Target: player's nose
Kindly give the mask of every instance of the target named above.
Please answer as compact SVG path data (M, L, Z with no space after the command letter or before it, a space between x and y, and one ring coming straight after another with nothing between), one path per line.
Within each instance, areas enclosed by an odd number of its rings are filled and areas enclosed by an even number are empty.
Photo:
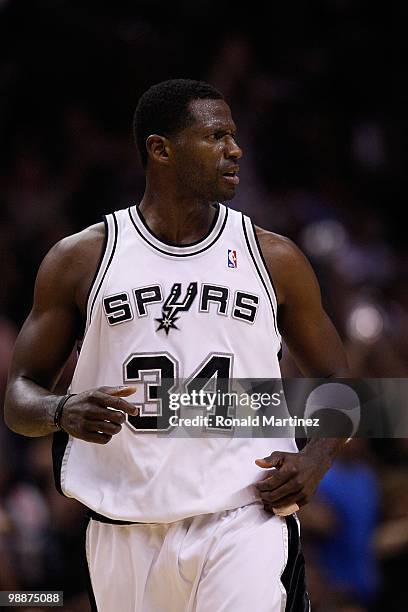
M232 138L230 138L227 145L226 146L225 155L227 159L231 159L239 160L243 155L243 151L236 141Z

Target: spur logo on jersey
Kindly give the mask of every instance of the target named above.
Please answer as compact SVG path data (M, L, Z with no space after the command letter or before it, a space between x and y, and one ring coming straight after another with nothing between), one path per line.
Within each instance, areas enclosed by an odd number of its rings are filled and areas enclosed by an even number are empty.
M228 254L227 259L228 267L233 268L237 268L237 254L236 250L228 249Z
M259 305L260 298L256 295L243 291L237 290L211 283L204 283L190 282L183 291L182 283L174 283L166 298L160 285L156 284L132 289L130 296L128 291L119 292L103 298L103 305L106 318L109 325L116 325L133 320L135 311L138 318L153 316L153 320L160 324L156 328L157 333L163 330L167 336L172 329L179 330L182 322L181 314L193 311L193 304L197 302L194 308L195 313L229 316L236 320L252 324L255 320ZM161 304L161 317L156 317L157 308L156 304Z
M197 282L191 282L188 287L183 299L180 302L181 290L181 283L175 283L172 288L170 294L167 298L162 308L162 317L154 319L159 323L159 325L156 331L164 329L167 336L171 328L172 329L179 329L174 323L180 318L175 315L181 312L189 310L197 294Z

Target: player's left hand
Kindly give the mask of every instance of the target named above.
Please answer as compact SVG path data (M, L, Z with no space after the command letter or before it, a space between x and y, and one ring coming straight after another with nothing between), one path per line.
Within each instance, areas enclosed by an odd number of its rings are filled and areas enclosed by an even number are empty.
M308 452L307 447L300 452L295 453L275 451L270 456L254 461L259 467L271 470L265 479L255 483L260 494L265 510L275 512L295 504L300 507L308 503L312 497L319 483L331 465L330 458Z

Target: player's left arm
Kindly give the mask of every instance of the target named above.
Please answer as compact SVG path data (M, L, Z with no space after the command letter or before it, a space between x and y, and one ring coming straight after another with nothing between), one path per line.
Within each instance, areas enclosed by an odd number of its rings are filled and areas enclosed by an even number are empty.
M304 376L317 378L348 377L349 373L345 352L338 333L323 307L319 285L312 267L304 255L293 242L286 238L258 228L257 236L268 270L273 280L278 302L278 327L297 365ZM268 473L268 477L257 484L264 506L268 509L285 507L295 503L302 506L310 500L320 481L329 468L335 456L344 446L347 438L314 438L299 453L273 452L269 457L257 460L259 467L269 469L273 467L278 468Z

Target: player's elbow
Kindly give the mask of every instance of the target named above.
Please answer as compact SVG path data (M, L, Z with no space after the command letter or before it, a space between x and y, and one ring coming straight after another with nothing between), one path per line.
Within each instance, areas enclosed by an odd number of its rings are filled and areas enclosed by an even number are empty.
M4 405L4 421L7 427L11 430L16 433L20 433L18 430L18 425L16 420L16 416L12 400L11 400L9 391L6 394Z
M9 403L5 402L4 409L4 419L5 425L13 432L25 436L32 437L36 437L38 434L31 432L26 426L24 422L20 419L18 415L18 411L12 406Z
M53 432L55 428L51 426L46 418L46 403L43 396L37 397L29 393L26 388L22 387L20 377L10 381L5 394L4 411L4 421L7 427L13 432L24 436L33 437L43 436Z
M13 385L9 384L5 395L4 410L4 421L7 427L12 431L19 434L27 435L22 424L20 416L20 409L15 397L13 390Z

